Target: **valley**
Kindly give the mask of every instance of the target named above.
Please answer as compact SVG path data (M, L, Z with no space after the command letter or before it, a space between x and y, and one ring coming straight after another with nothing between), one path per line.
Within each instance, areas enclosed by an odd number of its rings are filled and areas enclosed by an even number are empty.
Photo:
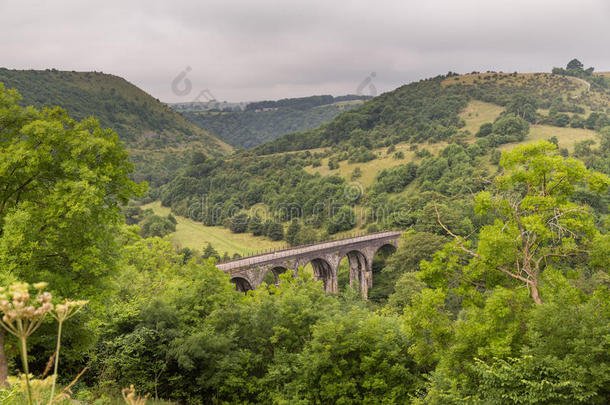
M214 108L210 110L200 111L196 105L191 107L180 104L179 109L186 118L194 124L216 135L221 139L237 148L249 149L289 133L315 128L330 121L343 112L358 107L369 97L355 96L338 97L326 96L315 96L303 98L280 100L276 102L266 101L245 104L244 109Z
M204 104L178 104L175 111L119 77L98 73L0 70L0 296L7 345L0 345L0 378L4 366L11 387L0 388L0 404L18 405L54 395L57 377L58 403L109 404L122 403L197 404L319 404L323 403L504 404L509 397L525 403L603 403L608 395L609 282L610 148L610 78L572 62L549 73L450 73L406 84L371 99L318 96L249 103ZM18 380L20 365L30 368L32 380ZM19 323L32 326L30 335L21 334Z

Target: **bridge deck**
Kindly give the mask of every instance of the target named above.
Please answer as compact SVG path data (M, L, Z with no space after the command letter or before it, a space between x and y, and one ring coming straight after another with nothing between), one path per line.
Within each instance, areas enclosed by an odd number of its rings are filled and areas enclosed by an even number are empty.
M386 231L360 236L325 242L287 249L279 251L232 260L227 262L217 264L217 268L224 271L240 268L278 259L295 256L307 253L326 250L332 248L345 246L350 244L398 236L404 232L399 231Z

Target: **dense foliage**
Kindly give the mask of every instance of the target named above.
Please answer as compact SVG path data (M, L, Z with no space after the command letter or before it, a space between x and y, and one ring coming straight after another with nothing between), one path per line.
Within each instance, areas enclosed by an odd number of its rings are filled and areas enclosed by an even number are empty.
M23 71L0 68L0 82L4 82L5 87L17 89L22 96L22 105L32 105L39 108L60 105L74 118L80 120L94 115L104 128L113 128L128 145L164 147L195 139L207 144L210 150L218 149L219 145L215 143L214 138L190 124L170 108L120 77L96 72L74 72L51 70L40 71L34 70Z
M585 168L581 161L559 156L551 142L528 145L501 157L506 174L495 181L494 187L475 196L477 211L487 209L487 224L468 237L458 237L448 225L449 213L436 207L429 215L440 218L446 236L415 231L405 235L400 248L375 278L377 284L384 276L393 282L388 303L376 309L359 300L356 293L348 289L342 296L330 296L305 273L296 278L283 274L279 285L264 286L244 296L233 291L227 278L215 270L212 262L191 260L186 266L168 242L160 239L134 240L128 247L129 266L117 281L120 292L107 317L94 364L104 380L121 386L135 380L144 390L185 403L414 403L497 403L516 402L528 404L547 403L603 403L608 395L610 303L606 228L591 228L597 214L587 206L578 209L571 201L582 191L596 196L610 185L608 177ZM546 255L536 279L539 296L523 287L533 280L534 273L518 272L533 251L513 242L511 205L504 202L507 197L527 205L534 201L544 209L519 213L517 217L527 228L528 239L544 241L532 261ZM591 154L607 160L607 150L591 150ZM555 246L555 232L567 232ZM572 238L570 232L584 233L582 238Z
M101 304L108 277L119 269L121 246L119 238L123 221L120 206L126 204L130 198L140 196L145 190L145 185L137 185L128 178L133 166L126 160L127 154L114 131L100 128L99 123L91 118L76 122L63 110L57 107L37 110L32 107L23 108L18 105L20 97L15 90L7 90L0 84L0 224L0 280L17 279L32 283L42 280L53 280L51 291L59 297L77 296L90 299L95 309ZM81 329L70 336L74 349L81 350L95 338L90 333ZM3 358L4 345L0 349L0 358ZM79 357L72 351L68 356ZM0 369L7 366L0 361Z
M269 235L258 223L282 222L285 229L294 218L317 229L318 235L304 240L321 238L357 227L375 229L414 227L420 231L443 233L442 229L429 217L432 208L421 195L426 192L443 201L439 209L448 211L459 223L451 223L458 233L466 235L482 224L480 217L464 214L472 208L467 195L483 190L494 176L500 161L499 147L505 144L522 142L527 139L532 125L548 125L599 130L610 124L605 92L597 88L572 96L583 84L569 77L542 73L528 75L474 72L465 76L450 74L407 85L368 101L360 107L344 113L331 122L313 130L287 135L249 151L236 154L228 159L216 159L195 155L186 169L182 171L168 184L149 194L177 213L201 221L207 225L223 225L237 232L249 232L255 235ZM352 194L346 176L333 175L342 166L369 162L380 158L381 153L373 149L383 147L397 159L404 159L404 151L396 152L396 145L408 141L415 156L407 163L380 170L371 186ZM504 105L503 112L492 121L483 123L475 134L466 131L460 113L472 99ZM279 111L285 107L269 102L246 113L254 114ZM327 159L328 176L317 176L307 169L322 166L322 159ZM422 143L437 144L447 144L432 154ZM269 154L273 152L305 149L325 146L323 150ZM350 178L355 181L363 174L357 165ZM304 99L305 107L323 99ZM263 219L258 218L258 208L264 206ZM279 110L254 112L264 108ZM355 221L348 213L355 210ZM244 225L251 220L252 226Z
M295 218L305 219L308 224L322 225L335 214L337 208L358 202L359 196L345 193L346 181L338 176L329 176L323 177L306 173L301 169L309 159L307 153L302 155L286 155L279 157L262 158L245 154L238 158L228 160L212 159L200 154L195 155L182 175L177 177L162 189L159 196L163 205L170 206L175 213L200 221L207 225L221 225L227 223L228 227L235 232L244 232L248 230L255 234L268 234L256 226L256 205L261 203L272 208L272 217L264 218L273 224L277 221L289 221ZM248 228L249 217L241 210L253 210L253 224Z
M421 140L441 140L446 139L457 132L460 125L457 115L466 105L468 97L455 89L446 89L441 86L444 75L435 78L410 84L388 93L379 96L356 109L343 113L333 121L316 129L301 133L290 134L254 149L261 154L266 154L284 151L307 149L332 145L348 141L356 148L364 143L370 142L374 145L387 139L395 143L413 138Z
M505 404L605 404L610 394L610 247L609 224L610 126L599 127L597 142L581 141L569 153L546 141L521 145L508 152L497 152L494 136L519 138L540 118L539 101L512 95L506 100L506 111L467 142L461 138L457 113L468 99L463 87L434 79L418 85L440 95L438 117L409 104L400 115L434 138L446 130L453 134L433 153L414 143L414 160L377 173L371 187L363 191L336 174L324 176L303 170L319 158L349 159L349 148L371 149L365 143L385 140L367 135L396 124L389 110L382 114L387 123L335 133L336 147L322 153L299 152L265 156L245 152L223 161L198 152L169 184L150 192L177 213L231 229L301 243L361 224L407 230L395 255L375 260L369 302L347 286L337 295L327 294L305 269L280 275L280 283L266 283L246 294L238 293L228 276L214 266L220 255L209 244L202 253L189 249L177 250L165 234L175 222L173 215L163 218L127 202L145 190L129 179L131 166L115 131L102 129L95 120L74 121L61 109L20 108L18 93L0 88L0 253L2 286L14 280L48 281L54 297L90 298L90 305L77 316L66 333L62 364L72 376L85 367L89 368L72 390L82 403L110 404L121 388L134 384L140 392L185 404ZM40 377L54 346L44 323L30 350L30 372ZM5 365L13 376L18 372L16 341L7 338ZM597 111L596 125L602 124L606 111ZM11 391L0 388L0 398Z
M135 171L132 175L136 181L147 181L155 186L167 182L193 149L202 150L210 154L219 155L227 152L230 148L202 129L192 124L175 111L127 81L119 77L99 72L79 72L59 71L52 69L43 71L33 70L11 70L0 67L0 80L6 88L15 88L22 96L20 104L24 106L32 105L38 108L60 105L74 118L80 120L93 116L99 121L102 127L115 129L121 141L125 142L130 151L130 159L135 165Z
M593 85L593 86L603 88L610 88L610 82L603 76L599 76L593 75L594 69L595 68L591 67L584 69L584 64L577 59L572 59L566 66L566 68L553 68L552 73L560 75L577 77L585 80Z
M301 150L334 145L349 145L356 147L366 144L376 147L387 146L403 141L416 142L436 142L459 137L464 123L458 115L470 100L479 100L494 103L506 107L506 113L518 116L530 122L542 122L544 117L535 111L540 108L548 108L561 113L569 112L577 114L567 119L581 119L586 106L596 113L607 114L607 89L603 87L592 87L590 91L573 98L569 94L577 91L583 84L562 75L542 73L519 75L515 73L475 72L464 77L450 72L446 75L406 85L377 97L358 108L342 114L331 122L316 129L286 135L278 139L255 148L257 154L270 154L285 151ZM598 129L606 125L602 124L593 128ZM555 125L556 120L550 120L550 124ZM595 76L604 81L604 76ZM601 100L600 93L604 96Z
M212 111L202 112L188 111L183 113L184 117L196 125L208 131L233 146L249 149L288 133L312 129L330 121L343 112L356 107L361 103L351 103L331 104L333 100L332 96L328 96L331 102L298 104L274 102L249 103L245 111ZM274 107L262 107L268 104Z

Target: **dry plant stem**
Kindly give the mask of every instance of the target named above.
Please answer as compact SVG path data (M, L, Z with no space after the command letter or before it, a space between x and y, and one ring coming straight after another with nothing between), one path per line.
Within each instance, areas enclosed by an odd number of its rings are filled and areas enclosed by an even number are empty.
M4 315L0 320L0 325L7 331L17 337L20 345L21 357L26 382L27 404L33 405L29 371L27 347L27 338L37 330L41 325L47 313L52 309L51 298L51 294L42 292L47 283L37 283L33 285L39 293L35 300L39 303L38 308L35 307L36 302L30 302L29 284L25 283L15 283L9 287L8 291L3 287L0 288L0 308Z
M58 331L55 355L55 360L53 378L52 386L49 401L49 405L52 405L54 398L57 376L58 378L58 366L60 353L62 329L63 323L68 319L73 316L81 310L87 302L85 301L67 301L61 306L62 310L57 309L61 307L56 305L55 312L51 314L58 321Z
M58 327L57 344L55 353L55 357L53 377L52 385L49 402L49 405L53 403L56 384L58 373L59 354L61 345L61 341L62 327L63 323L61 320Z
M8 374L8 365L5 350L4 352L5 336L5 330L0 326L0 387L8 386L7 380Z
M82 375L88 370L88 366L85 366L82 371L78 374L70 384L64 388L63 392L65 393L69 393L71 388L72 387L76 384Z
M122 389L122 394L123 398L127 404L132 405L145 405L149 396L148 392L144 397L140 397L136 395L136 391L132 383L129 388Z
M26 389L28 400L28 404L31 405L33 404L32 399L30 386L29 369L27 357L27 346L25 334L20 337L22 362L24 370L26 381Z
M48 361L44 371L42 375L42 379L46 378L46 377L50 371L54 363L56 353L54 352L50 357Z

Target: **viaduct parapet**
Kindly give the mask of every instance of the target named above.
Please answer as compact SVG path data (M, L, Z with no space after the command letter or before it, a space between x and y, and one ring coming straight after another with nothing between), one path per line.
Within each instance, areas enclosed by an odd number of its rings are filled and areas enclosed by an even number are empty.
M312 265L315 279L323 281L325 290L331 293L338 293L338 279L337 275L340 262L346 255L349 261L350 285L354 288L358 288L366 300L369 291L373 284L372 264L375 254L383 247L389 245L397 249L402 231L386 231L360 236L309 245L237 259L217 264L217 268L229 274L238 291L245 291L257 288L263 281L268 272L272 271L277 283L279 275L288 269L298 272L299 268L304 267L308 264Z

